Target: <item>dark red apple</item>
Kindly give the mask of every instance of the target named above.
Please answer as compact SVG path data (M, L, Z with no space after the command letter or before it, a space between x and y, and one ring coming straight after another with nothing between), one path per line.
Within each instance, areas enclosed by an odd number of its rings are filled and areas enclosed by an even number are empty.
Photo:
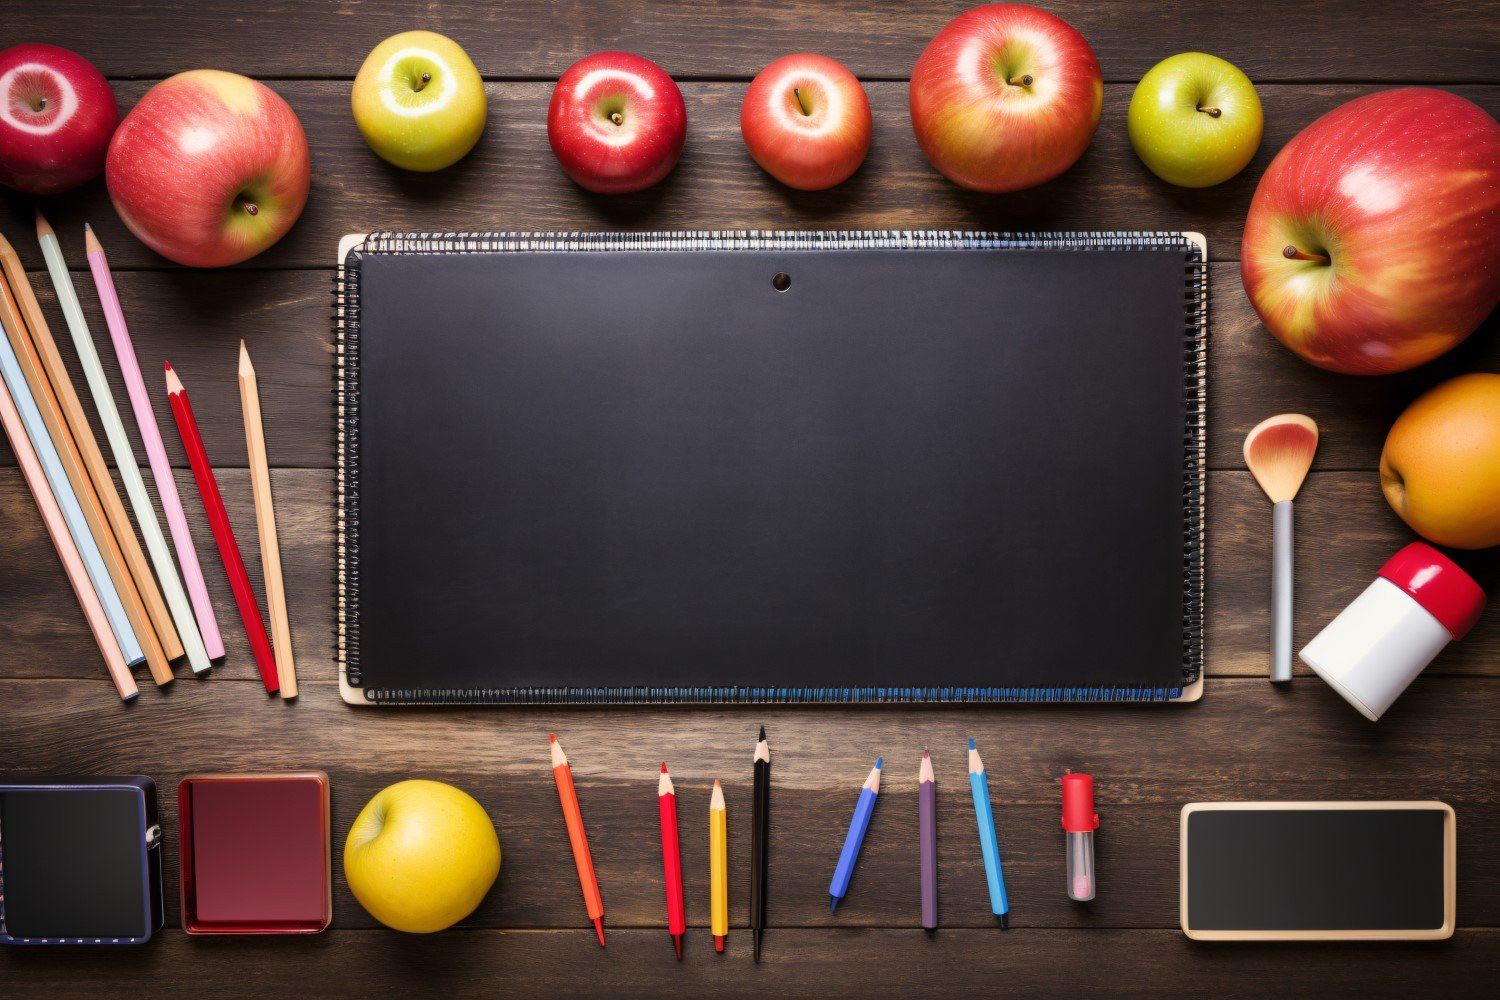
M548 138L561 167L580 186L597 193L614 194L641 191L662 180L677 164L686 138L686 110L680 91L671 77L652 61L626 52L605 51L580 59L561 76L553 91L548 112Z
M856 76L836 61L820 55L804 53L779 58L759 73L748 89L741 108L741 129L747 148L757 163L783 184L801 190L821 190L840 184L858 169L868 153L873 125L868 100Z
M1103 96L1102 74L1093 50L1077 31L1055 15L1025 4L998 3L974 8L956 17L929 44L916 63L910 82L910 111L917 140L932 165L956 184L979 191L998 193L1024 189L1052 179L1070 167L1088 147L1100 119Z
M131 232L162 256L190 267L228 266L258 254L282 238L300 216L309 192L310 165L307 141L297 116L281 97L260 82L227 71L199 70L175 75L154 86L125 118L110 145L105 176L115 208Z
M1450 93L1425 87L1382 91L1352 100L1312 123L1283 148L1263 174L1250 207L1240 254L1245 290L1265 325L1282 343L1313 364L1337 372L1374 375L1403 371L1431 360L1465 339L1500 302L1500 125L1477 105Z
M50 195L72 189L98 175L104 169L106 150L119 118L117 104L107 80L91 63L70 50L46 44L29 43L14 46L0 53L0 183L34 195Z

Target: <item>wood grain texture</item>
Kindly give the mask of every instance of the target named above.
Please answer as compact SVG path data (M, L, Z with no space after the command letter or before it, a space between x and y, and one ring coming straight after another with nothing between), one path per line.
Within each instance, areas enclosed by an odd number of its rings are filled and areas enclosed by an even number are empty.
M353 76L367 52L384 37L418 26L458 39L486 76L555 78L577 59L599 49L626 49L654 59L675 76L748 78L785 53L814 50L841 61L862 77L905 78L928 41L972 0L890 3L849 0L516 0L504 3L415 4L404 0L275 0L247 5L228 0L188 0L112 6L108 30L101 30L98 5L85 0L51 0L43 5L16 5L5 13L9 36L73 46L111 76L162 76L204 64L257 76ZM1211 51L1231 60L1257 80L1500 80L1494 53L1500 46L1500 26L1475 5L1454 0L1420 0L1402 5L1339 0L1247 4L1233 0L1208 0L1178 5L1052 0L1045 7L1073 25L1093 46L1107 80L1134 80L1167 54L1188 50ZM296 43L305 38L316 54Z
M1303 127L1345 101L1380 88L1354 85L1260 86L1267 130L1257 157L1235 179L1198 192L1172 187L1155 179L1133 154L1125 128L1131 85L1108 85L1102 122L1089 150L1073 168L1047 185L1008 195L967 192L946 181L927 163L912 134L905 83L868 83L874 126L872 149L864 166L846 183L828 192L798 193L780 186L752 162L741 139L739 114L745 83L693 83L683 85L689 123L685 153L673 174L656 188L631 196L597 196L578 189L559 169L547 143L545 123L550 83L491 83L488 128L474 151L456 166L435 174L412 174L388 166L367 149L351 118L347 81L271 81L300 116L308 135L313 165L312 193L304 216L281 243L247 263L248 268L332 266L341 236L370 229L447 230L849 229L1188 230L1205 231L1214 260L1239 259L1243 220L1258 178L1275 153ZM166 263L130 236L114 213L101 180L42 204L72 267L83 267L82 224L92 223L116 270ZM8 193L0 201L0 226L30 267L43 267L32 233L31 201ZM1500 115L1500 86L1454 86L1450 88ZM116 85L122 109L132 106L149 85L136 81Z

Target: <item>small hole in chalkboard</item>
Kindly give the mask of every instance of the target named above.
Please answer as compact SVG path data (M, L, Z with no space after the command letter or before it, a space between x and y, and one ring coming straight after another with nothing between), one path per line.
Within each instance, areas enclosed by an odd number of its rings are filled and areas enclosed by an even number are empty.
M789 289L791 282L790 275L784 272L779 272L773 276L772 281L773 286L777 291L784 292Z

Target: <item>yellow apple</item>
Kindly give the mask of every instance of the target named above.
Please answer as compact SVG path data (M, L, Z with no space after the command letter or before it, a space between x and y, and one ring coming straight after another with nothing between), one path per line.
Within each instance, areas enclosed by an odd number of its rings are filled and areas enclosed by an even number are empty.
M428 172L443 169L465 156L478 141L486 123L487 100L481 76L463 49L451 39L430 31L407 31L385 39L370 52L356 75L351 97L354 118L368 145L386 161L407 170Z
M1463 549L1481 549L1500 544L1500 374L1476 373L1456 377L1431 389L1412 403L1393 425L1381 454L1380 473L1384 493L1393 510L1416 532L1436 544Z
M468 794L448 784L426 780L406 780L387 787L374 796L355 819L345 844L344 861L346 881L357 900L373 917L391 928L412 933L430 933L445 929L472 913L494 882L500 869L501 854L497 831L483 807Z

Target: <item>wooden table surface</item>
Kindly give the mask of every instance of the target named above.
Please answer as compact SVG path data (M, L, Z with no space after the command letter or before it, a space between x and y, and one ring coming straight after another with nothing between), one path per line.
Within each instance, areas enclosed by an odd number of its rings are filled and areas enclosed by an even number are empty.
M1107 80L1103 121L1087 155L1058 181L1007 197L961 192L928 168L910 132L905 79L923 46L968 0L900 4L850 0L538 0L426 3L206 0L179 3L0 0L6 41L47 41L78 50L111 77L124 111L162 76L207 65L261 77L290 102L308 130L315 172L307 213L281 245L235 269L208 273L172 267L127 235L99 182L43 203L74 269L83 272L82 222L91 221L109 251L143 364L169 357L187 381L239 535L255 538L235 373L238 338L250 341L259 373L302 692L294 704L264 697L218 561L204 561L230 654L210 677L155 689L143 672L138 703L118 703L8 447L0 444L0 761L5 773L141 773L157 779L167 840L168 930L140 949L3 949L0 992L7 996L496 995L903 997L919 993L1469 994L1492 988L1500 926L1500 611L1442 656L1379 724L1370 724L1312 675L1279 690L1267 684L1269 508L1239 459L1244 433L1265 415L1301 409L1320 422L1323 445L1299 501L1297 645L1310 639L1411 535L1382 501L1375 466L1388 423L1422 389L1462 370L1500 370L1495 318L1452 355L1413 373L1374 381L1321 373L1282 350L1259 324L1240 287L1238 238L1256 180L1278 148L1317 116L1355 96L1398 84L1440 84L1500 115L1500 5L1433 0L1406 3L1050 0L1096 49ZM334 508L330 267L341 234L372 229L682 229L689 228L1189 229L1207 233L1212 257L1207 694L1190 707L352 710L339 701L333 657ZM469 920L433 938L381 930L349 894L336 856L334 928L315 938L190 939L178 929L175 784L188 771L322 768L332 776L336 848L365 800L391 781L424 776L463 786L487 807L501 834L505 864L496 886ZM1177 811L1195 799L1444 799L1458 810L1458 933L1440 944L1201 945L1177 930ZM593 198L566 181L548 151L543 120L552 80L575 59L601 48L630 48L659 62L680 81L691 121L685 155L668 181L636 197ZM397 172L365 149L349 113L350 79L367 51L388 34L420 26L451 34L488 79L489 128L471 157L435 177ZM1238 63L1256 81L1266 112L1265 140L1252 166L1223 186L1196 193L1159 184L1130 152L1124 121L1133 82L1160 57L1195 48ZM745 82L775 56L809 49L840 59L866 81L877 128L870 159L854 180L827 194L781 189L750 162L737 131ZM775 755L772 885L764 962L752 965L746 923L751 749L758 724L769 728ZM586 923L547 764L546 731L566 735L606 902L609 948L599 950ZM1085 907L1065 900L1057 779L1066 767L1092 771L1098 787L1100 897ZM988 913L961 743L973 734L985 748L1014 907L1010 931L997 931ZM685 961L674 962L663 921L654 770L669 757L682 805L689 930ZM921 746L931 745L938 770L942 931L930 938L919 929L916 769ZM728 954L715 957L708 932L708 864L702 812L714 777L724 780L731 818L731 923ZM890 763L853 892L831 917L825 889L859 783L877 753ZM31 201L7 191L0 199L0 230L21 250L59 334L63 327L32 236ZM1500 588L1500 560L1493 551L1466 560L1492 589ZM189 516L201 552L213 550L196 492L187 488ZM97 341L105 332L91 282L76 277ZM175 433L166 434L180 484L189 481ZM244 551L261 594L255 543ZM87 399L67 336L58 337Z

